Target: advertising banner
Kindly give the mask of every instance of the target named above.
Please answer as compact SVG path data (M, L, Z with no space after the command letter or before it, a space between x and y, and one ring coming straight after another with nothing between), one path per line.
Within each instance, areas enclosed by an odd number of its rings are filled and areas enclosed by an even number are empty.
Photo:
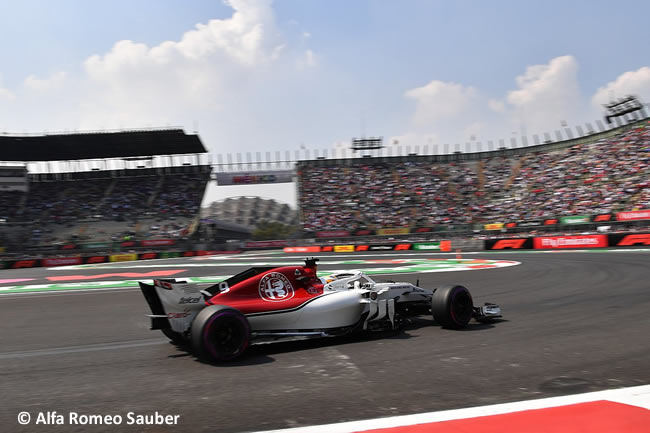
M624 212L620 212L616 214L616 221L624 221L643 220L650 219L650 209L645 210L631 211Z
M403 235L408 234L410 233L410 229L406 227L401 227L397 228L390 228L378 229L377 232L378 235Z
M334 246L334 252L353 252L354 250L354 245L338 245Z
M510 223L506 223L505 227L508 228L515 228L517 227L517 223L515 222L508 222Z
M129 248L127 247L132 247L136 246L136 242L134 241L126 241L121 243L120 242L120 247Z
M609 234L609 246L639 246L643 245L648 246L650 245L650 233L639 233L627 234L622 233L618 234Z
M368 251L369 249L369 245L356 245L355 247L355 251Z
M409 250L412 248L412 244L408 243L404 243L400 244L396 244L394 247L394 250L397 251L405 250Z
M283 183L292 183L294 174L293 170L274 170L272 171L259 171L244 173L216 173L216 178L218 185L241 185L260 184Z
M37 267L38 265L38 260L34 259L26 259L24 260L19 260L7 262L8 264L7 268L15 269L30 268Z
M171 239L159 239L155 240L144 240L140 242L140 245L144 247L157 246L167 246L174 245L175 241Z
M589 215L580 215L578 216L569 216L561 217L560 220L560 224L566 225L585 224L590 223L591 221L591 216Z
M494 223L490 224L485 224L484 227L485 230L500 230L504 228L504 224L502 223Z
M60 248L62 250L70 250L78 248L76 244L63 244L65 245L61 245Z
M355 236L367 236L372 235L375 233L374 230L365 229L361 229L356 231L352 234Z
M293 253L317 253L321 251L321 247L319 246L299 246L297 247L286 247L284 248L284 252Z
M542 226L544 223L544 221L540 220L528 220L526 221L517 223L518 226L521 227L535 227Z
M245 243L244 246L246 248L279 248L287 246L287 240L272 240L270 241L250 241Z
M135 260L139 259L137 254L114 254L109 256L109 261L112 262L122 262Z
M158 258L158 253L154 252L149 252L147 253L142 253L138 255L138 260L145 260L154 259Z
M41 266L58 266L75 265L82 264L83 261L81 257L61 257L59 258L50 258L41 260Z
M159 258L176 258L181 256L181 253L179 252L162 252L160 253L159 254Z
M106 256L88 256L90 257L85 257L83 258L84 262L84 264L91 264L102 263L106 262L108 257Z
M428 242L424 243L417 243L413 244L413 249L416 250L440 250L441 248L440 242Z
M552 249L575 248L587 248L608 247L608 239L607 235L577 235L575 236L561 236L539 237L534 238L533 245L535 249Z
M554 225L558 224L558 220L556 219L546 219L543 224L546 225Z
M333 246L322 246L321 248L321 252L332 252L333 250Z
M413 230L411 231L414 233L429 233L433 231L433 228L431 227L420 227Z
M608 222L612 220L613 216L612 214L601 214L597 215L593 215L592 218L592 222Z
M321 231L316 233L316 237L320 238L324 238L343 237L350 236L350 232L349 231L341 230L331 230L329 231Z
M0 247L0 254L5 252L6 250L6 248L4 247Z
M108 242L93 242L95 243L90 243L82 244L81 247L83 249L108 249L112 248L112 243Z
M515 239L491 239L485 240L485 249L488 250L517 249L533 249L533 243L532 238L517 238Z
M394 245L384 244L378 244L376 245L369 245L369 251L391 251L394 249Z

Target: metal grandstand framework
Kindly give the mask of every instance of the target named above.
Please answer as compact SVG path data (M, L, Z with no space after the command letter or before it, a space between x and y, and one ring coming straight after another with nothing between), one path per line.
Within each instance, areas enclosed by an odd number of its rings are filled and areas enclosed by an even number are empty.
M504 156L521 155L534 152L559 150L578 144L591 142L610 137L624 131L647 123L650 119L650 113L644 105L636 120L622 118L620 124L607 124L599 120L595 121L595 129L592 123L587 123L583 126L579 125L573 129L568 127L550 132L532 135L532 141L526 136L512 137L508 140L487 141L484 147L482 142L466 143L465 152L461 151L461 144L445 144L441 146L434 144L429 144L410 146L385 146L380 149L368 149L356 154L345 146L329 149L304 149L293 151L285 151L226 154L218 154L212 171L218 173L231 173L280 170L291 170L300 164L312 164L322 166L344 166L364 161L368 163L393 162L397 160L428 160L435 162L475 161L496 156Z

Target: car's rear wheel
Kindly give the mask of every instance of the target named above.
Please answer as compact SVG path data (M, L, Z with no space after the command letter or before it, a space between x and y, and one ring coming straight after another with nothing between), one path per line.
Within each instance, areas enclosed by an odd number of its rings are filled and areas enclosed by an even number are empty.
M250 326L245 316L235 308L219 305L212 305L201 310L192 323L191 333L192 345L198 356L208 361L225 362L235 360L243 354L249 345L250 339Z
M434 320L442 326L446 328L458 329L466 327L473 315L473 301L469 290L463 286L458 285L437 288L432 297L432 311Z

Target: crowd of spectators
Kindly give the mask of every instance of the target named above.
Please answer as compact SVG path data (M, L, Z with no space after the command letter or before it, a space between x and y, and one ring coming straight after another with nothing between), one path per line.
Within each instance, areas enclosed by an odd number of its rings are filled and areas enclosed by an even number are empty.
M0 191L0 223L22 228L21 242L36 244L67 241L71 239L57 239L56 233L65 233L64 237L87 238L91 240L110 240L117 234L132 232L136 228L147 237L176 237L180 234L186 234L192 218L197 217L205 188L209 179L208 174L169 174L164 175L126 176L110 178L98 178L79 180L51 180L30 182L28 192ZM92 226L92 230L84 230L82 226Z
M554 151L542 151L511 157L499 156L479 161L446 164L413 159L409 162L379 163L366 162L339 168L303 165L298 174L303 227L307 231L373 229L385 227L426 226L445 224L485 223L528 220L569 215L602 214L626 210L650 208L650 165L650 124L609 138Z

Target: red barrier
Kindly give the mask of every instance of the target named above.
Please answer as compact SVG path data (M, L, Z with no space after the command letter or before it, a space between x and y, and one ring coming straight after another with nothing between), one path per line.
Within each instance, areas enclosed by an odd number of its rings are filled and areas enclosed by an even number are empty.
M62 258L57 258L41 259L41 266L56 266L77 265L82 264L82 257L60 257Z
M650 219L650 209L645 210L632 211L624 212L620 212L616 214L616 219L619 221L645 220Z
M607 235L578 235L576 236L565 236L537 237L533 239L533 247L536 249L553 249L576 248L587 248L608 247L608 239Z

